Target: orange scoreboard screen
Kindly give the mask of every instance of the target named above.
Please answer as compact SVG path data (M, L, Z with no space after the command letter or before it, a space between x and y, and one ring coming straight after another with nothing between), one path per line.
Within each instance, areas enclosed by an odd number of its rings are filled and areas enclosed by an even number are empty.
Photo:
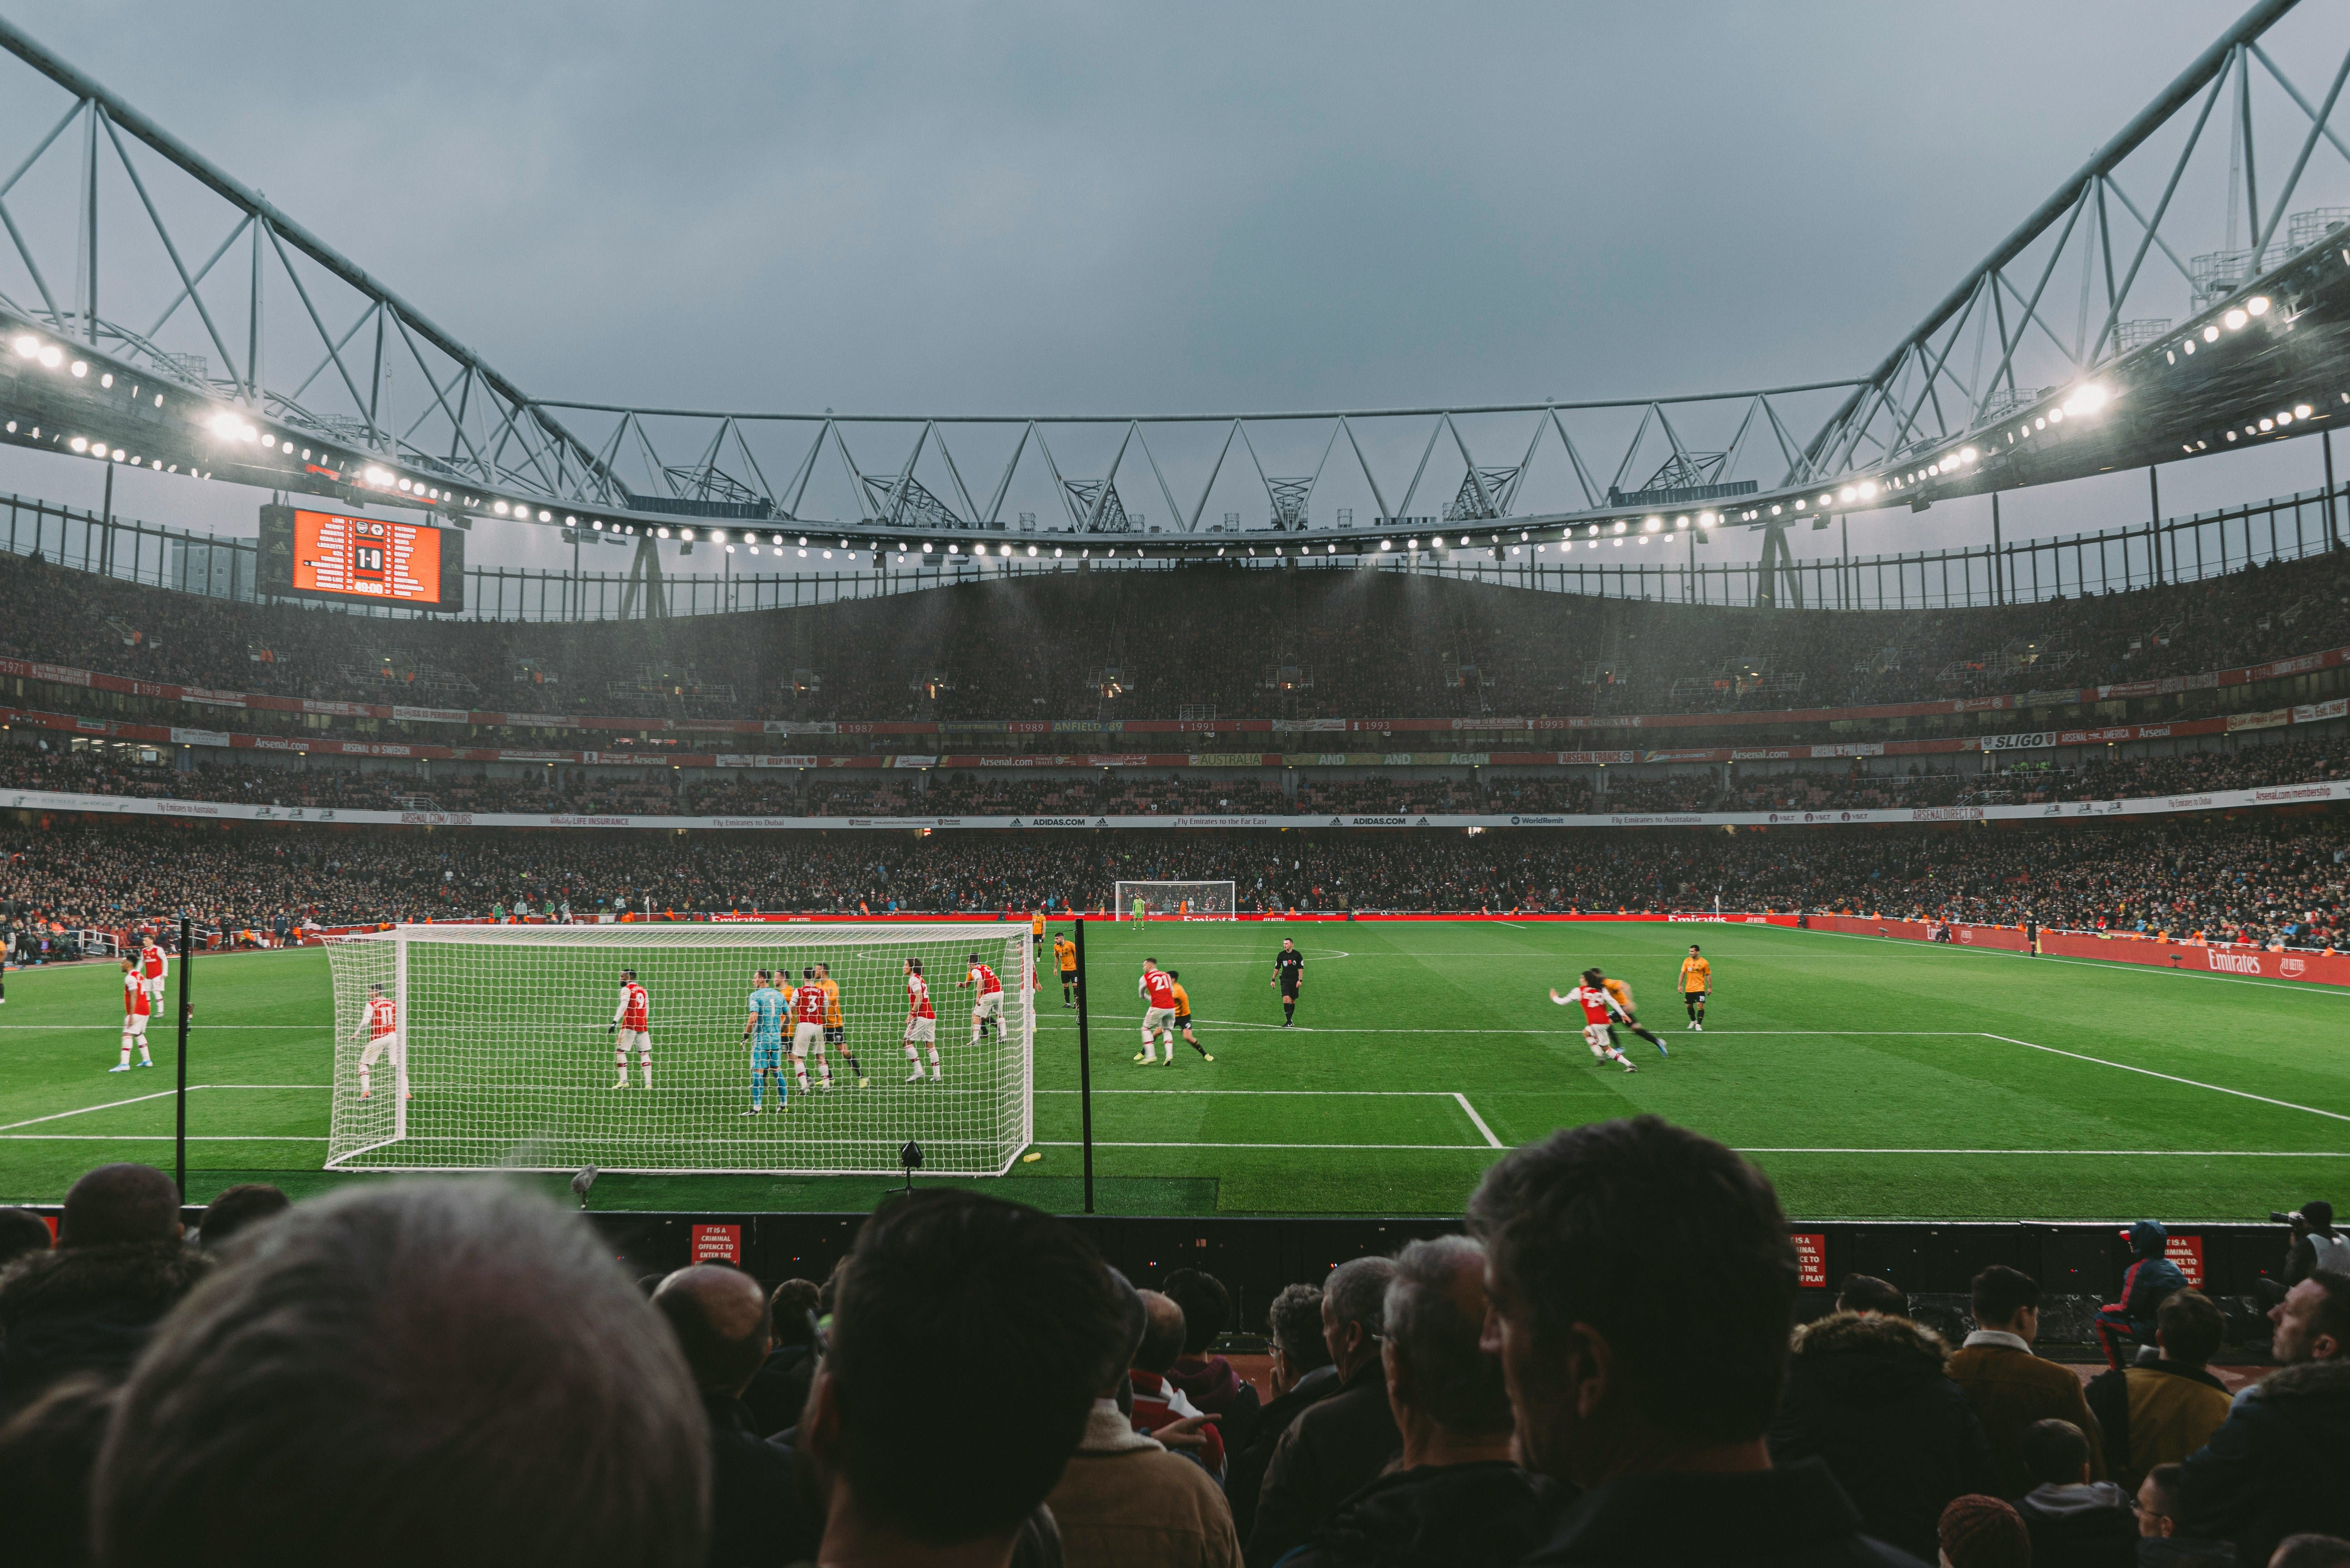
M442 597L441 532L438 528L378 518L356 517L297 509L293 512L292 589L297 593L367 598L437 607Z

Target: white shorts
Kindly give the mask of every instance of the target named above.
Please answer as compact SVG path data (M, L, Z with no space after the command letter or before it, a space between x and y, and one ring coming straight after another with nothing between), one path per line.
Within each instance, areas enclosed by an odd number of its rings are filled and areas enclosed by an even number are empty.
M931 1044L935 1042L936 1021L935 1017L918 1017L909 1021L904 1036L906 1042L911 1044Z
M167 982L162 977L143 981L144 988L151 998L160 1002L164 995Z
M823 1025L816 1023L802 1022L795 1024L789 1053L797 1058L809 1054L811 1048L820 1056L823 1052Z
M1176 1013L1173 1008L1148 1007L1145 1013L1142 1027L1146 1033L1172 1028Z
M1606 1023L1586 1023L1583 1032L1586 1042L1594 1051L1604 1053L1611 1048L1612 1044L1609 1033L1609 1025Z
M983 993L975 1000L972 1009L972 1014L975 1019L1001 1019L1003 992L999 992Z
M360 1064L364 1068L370 1067L388 1050L396 1064L401 1060L400 1036L396 1033L369 1039L362 1053Z
M150 1015L142 1014L126 1014L122 1033L125 1037L143 1037L150 1021Z
M624 1054L632 1048L644 1056L650 1056L651 1050L651 1043L649 1031L636 1031L622 1029L617 1033L616 1049L618 1054Z

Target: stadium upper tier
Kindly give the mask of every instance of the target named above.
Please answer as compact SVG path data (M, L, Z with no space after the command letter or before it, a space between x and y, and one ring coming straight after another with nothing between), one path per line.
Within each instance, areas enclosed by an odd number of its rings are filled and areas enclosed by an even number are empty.
M170 723L220 722L224 709L278 713L311 732L335 724L620 732L832 725L858 733L959 735L1271 729L1287 721L1382 730L1506 731L1527 720L1579 720L1595 728L1785 720L1816 722L1976 711L2084 703L2277 676L2280 660L2329 669L2350 639L2350 552L2178 585L1996 607L1898 612L1760 609L1581 597L1384 572L1269 573L1207 566L1154 572L1069 573L801 608L654 621L556 624L370 619L334 610L236 602L139 586L22 557L0 556L0 649L25 700L109 686Z

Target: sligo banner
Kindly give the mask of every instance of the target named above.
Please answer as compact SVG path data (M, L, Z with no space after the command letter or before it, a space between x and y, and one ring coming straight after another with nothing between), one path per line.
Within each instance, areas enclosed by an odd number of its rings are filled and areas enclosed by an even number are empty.
M1248 828L1426 829L1711 827L1767 828L1832 826L1897 826L1951 822L2107 818L2350 801L2350 783L2317 783L2139 799L2002 805L1740 813L1672 813L1458 815L1416 814L1278 815L702 816L391 811L306 807L0 789L0 809L218 820L381 826L463 826L506 828L626 828L657 830L1026 829L1183 829Z

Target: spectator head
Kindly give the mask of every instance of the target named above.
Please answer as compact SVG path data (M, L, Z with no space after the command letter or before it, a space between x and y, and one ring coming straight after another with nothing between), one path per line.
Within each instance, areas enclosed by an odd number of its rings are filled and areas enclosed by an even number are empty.
M2147 1473L2137 1493L2139 1534L2143 1537L2169 1537L2178 1532L2178 1511L2181 1496L2182 1466L2175 1462L2154 1466Z
M1230 1321L1231 1295L1222 1282L1200 1270L1177 1270L1167 1278L1165 1293L1182 1310L1185 1324L1182 1354L1187 1356L1201 1356Z
M2271 1347L2278 1364L2341 1358L2350 1354L2350 1275L2317 1270L2294 1285L2269 1315L2275 1325Z
M811 1280L793 1279L781 1282L769 1297L773 1337L777 1345L810 1344L808 1319L811 1314L821 1315L822 1288Z
M1383 1257L1357 1258L1335 1267L1322 1291L1320 1312L1325 1345L1341 1377L1349 1378L1375 1357L1383 1329L1385 1291L1394 1273L1394 1262Z
M1905 1316L1908 1310L1907 1294L1888 1281L1855 1272L1848 1274L1842 1282L1836 1303L1837 1311L1851 1313L1870 1313L1891 1316Z
M877 1557L888 1540L911 1540L933 1547L1010 1538L1057 1482L1098 1397L1118 1385L1136 1341L1127 1299L1090 1243L1067 1225L1028 1207L971 1191L937 1189L894 1201L866 1222L841 1272L829 1352L819 1364L799 1431L802 1446L832 1490L828 1542L836 1532L860 1536ZM1020 1394L988 1413L985 1441L974 1443L963 1424L933 1419L938 1392L987 1365Z
M112 1379L83 1373L54 1384L0 1427L0 1493L15 1501L7 1534L14 1560L26 1564L88 1563L90 1482L108 1421L115 1407L117 1388Z
M2158 1342L2165 1360L2197 1369L2205 1366L2224 1342L2226 1324L2220 1309L2204 1293L2189 1289L2180 1289L2167 1294L2157 1308Z
M2322 1233L2330 1233L2334 1221L2334 1210L2330 1202L2322 1199L2305 1202L2300 1210L2308 1229Z
M1517 1149L1490 1169L1469 1205L1470 1228L1488 1247L1489 1342L1499 1346L1527 1468L1588 1486L1635 1450L1669 1462L1676 1454L1735 1446L1758 1449L1780 1396L1795 1285L1795 1255L1773 1189L1761 1173L1722 1145L1651 1116L1568 1128Z
M2043 1418L2027 1427L2020 1441L2020 1450L2027 1473L2035 1485L2074 1485L2089 1480L2090 1449L2086 1437L2078 1426L2060 1418Z
M111 1568L331 1562L358 1568L432 1563L440 1568L533 1562L687 1568L702 1561L709 1489L707 1424L680 1351L585 1223L546 1200L493 1182L411 1181L359 1188L304 1203L258 1230L160 1325L124 1387L93 1482L98 1560ZM354 1500L371 1499L365 1528L354 1529Z
M53 1242L48 1224L42 1217L26 1209L12 1208L0 1209L0 1268L4 1268L17 1257L47 1251Z
M1384 1299L1382 1355L1390 1403L1409 1454L1417 1430L1425 1425L1459 1439L1507 1438L1513 1419L1498 1358L1481 1344L1488 1303L1484 1282L1484 1249L1464 1235L1412 1241L1399 1252Z
M739 1396L764 1364L774 1342L768 1301L754 1279L732 1266L702 1264L677 1271L667 1276L650 1299L675 1334L698 1390L706 1397L731 1399Z
M1144 1335L1133 1354L1132 1365L1139 1370L1163 1376L1181 1355L1186 1337L1186 1319L1182 1307L1166 1294L1153 1291L1139 1292L1145 1308L1146 1319Z
M124 1163L99 1167L77 1180L68 1193L59 1223L58 1247L91 1247L126 1243L145 1244L174 1242L182 1235L179 1195L171 1179L151 1167Z
M1991 1265L1973 1278L1971 1292L1971 1306L1978 1326L1983 1330L2012 1333L2028 1342L2036 1337L2040 1288L2036 1281L2021 1272L2004 1265Z
M1330 1364L1329 1351L1322 1331L1321 1303L1322 1293L1318 1287L1303 1283L1286 1286L1277 1294L1268 1309L1267 1320L1276 1393L1285 1392L1305 1375Z
M290 1208L290 1199L277 1187L262 1183L242 1183L224 1189L205 1207L200 1226L199 1241L208 1251L216 1250L236 1234Z
M1938 1531L1941 1558L1951 1568L2032 1568L2031 1534L2018 1511L2006 1501L1982 1494L1966 1494L1950 1501L1940 1515Z
M2267 1568L2350 1568L2350 1540L2316 1533L2301 1533L2283 1538L2269 1559Z

